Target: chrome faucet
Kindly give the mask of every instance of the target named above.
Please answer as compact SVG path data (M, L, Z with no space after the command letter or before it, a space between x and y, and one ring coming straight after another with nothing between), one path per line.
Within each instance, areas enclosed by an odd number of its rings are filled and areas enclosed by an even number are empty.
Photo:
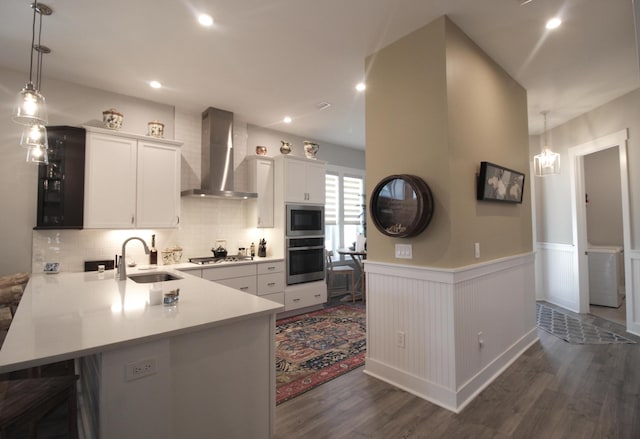
M121 256L122 262L119 268L119 280L127 280L126 270L126 266L125 249L127 243L132 240L139 240L143 244L145 252L148 255L150 252L149 248L144 240L138 237L132 237L125 240L122 245Z

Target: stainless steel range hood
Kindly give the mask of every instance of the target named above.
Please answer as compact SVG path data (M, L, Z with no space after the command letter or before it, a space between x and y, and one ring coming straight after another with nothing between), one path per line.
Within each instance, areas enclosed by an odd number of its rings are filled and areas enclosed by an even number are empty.
M256 193L234 191L234 184L233 134L233 112L208 107L202 114L202 142L201 165L201 188L182 191L181 195L233 199L239 199L258 198Z

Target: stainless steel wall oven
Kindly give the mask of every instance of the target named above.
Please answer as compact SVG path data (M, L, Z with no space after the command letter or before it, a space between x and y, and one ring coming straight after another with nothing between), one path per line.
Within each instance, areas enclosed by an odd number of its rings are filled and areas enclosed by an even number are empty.
M316 237L298 238L286 238L287 253L286 257L287 281L287 285L323 280L325 276L325 248L324 237Z

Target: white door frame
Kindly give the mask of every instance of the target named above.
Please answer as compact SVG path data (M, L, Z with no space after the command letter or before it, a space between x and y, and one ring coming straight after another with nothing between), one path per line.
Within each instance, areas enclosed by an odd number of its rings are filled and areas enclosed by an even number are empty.
M635 317L632 312L636 299L632 281L631 264L631 256L630 211L627 154L628 129L624 129L615 133L569 148L569 167L571 187L572 217L575 266L578 267L576 282L578 293L579 313L589 313L589 290L588 273L586 207L584 201L585 188L584 177L584 156L599 151L618 146L619 152L622 211L624 256L627 313L626 318L628 332L638 333L638 324L634 321Z

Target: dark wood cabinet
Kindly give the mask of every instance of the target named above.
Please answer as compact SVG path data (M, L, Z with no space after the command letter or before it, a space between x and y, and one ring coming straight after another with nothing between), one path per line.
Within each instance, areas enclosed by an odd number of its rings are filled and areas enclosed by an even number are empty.
M83 221L85 158L85 148L86 134L85 129L67 126L52 126L47 128L49 165L39 165L38 184L37 224L35 229L83 229Z

